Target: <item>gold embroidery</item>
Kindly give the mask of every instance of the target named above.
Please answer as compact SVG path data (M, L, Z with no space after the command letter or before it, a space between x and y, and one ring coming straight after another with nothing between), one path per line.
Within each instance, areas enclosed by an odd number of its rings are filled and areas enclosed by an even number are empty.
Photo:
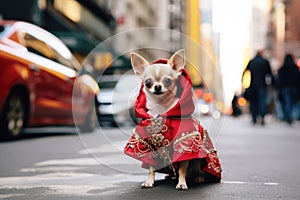
M155 118L148 119L151 123L150 125L145 128L145 131L150 134L156 134L161 132L165 132L169 129L168 128L164 123L164 119L162 117L159 117Z
M193 132L183 133L182 132L181 137L177 138L173 143L174 151L181 153L185 151L192 152L198 149L199 149L203 148L201 146L202 141L201 138L201 134L197 131L191 131Z
M135 153L139 158L147 156L151 156L154 158L158 158L162 160L164 166L168 166L173 172L175 175L175 169L172 165L172 160L170 155L171 155L169 148L170 141L167 139L161 134L156 134L152 135L152 137L148 139L149 143L145 140L140 137L136 131L133 132L134 140L133 137L129 143L128 142L127 148L133 148L135 151ZM145 150L140 149L138 143L140 143L146 146ZM155 149L154 149L150 144L154 145Z
M164 139L166 138L160 133L158 134L154 134L151 136L152 137L147 140L157 148L164 146L168 146L170 142L169 141L168 139Z
M151 152L153 152L154 154L155 150L151 147L151 145L146 142L146 141L139 137L139 136L136 132L135 130L133 133L133 138L131 138L131 139L127 146L129 148L131 148L135 150L135 153L139 158L144 157ZM146 147L148 147L143 150L140 148L139 147L138 143L140 143L146 146Z
M209 161L208 166L209 169L213 169L215 172L220 173L222 170L220 166L217 162L218 158L217 156L217 152L214 148L213 150L211 150L208 156L209 156L210 163Z

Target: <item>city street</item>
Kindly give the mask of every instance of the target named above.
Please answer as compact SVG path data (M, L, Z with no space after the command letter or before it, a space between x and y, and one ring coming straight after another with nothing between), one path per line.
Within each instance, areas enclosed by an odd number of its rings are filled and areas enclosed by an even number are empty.
M215 200L238 199L300 199L300 162L298 153L300 152L300 121L296 122L290 126L287 124L268 117L264 126L258 124L253 126L250 121L250 117L246 115L240 118L224 117L220 127L216 128L210 117L202 117L201 121L208 129L217 148L223 169L223 178L221 183L211 184L191 184L188 191L175 191L175 180L165 180L163 174L156 174L156 186L152 189L141 189L140 185L147 176L147 171L140 168L140 163L124 155L122 151L123 147L130 135L132 128L113 128L105 127L99 128L92 133L77 134L76 129L70 128L51 128L27 130L27 134L21 140L0 142L0 199L108 199L112 200L121 199L173 199L211 199ZM213 131L221 131L220 135ZM40 134L41 130L47 134Z
M10 0L0 2L0 200L93 200L146 200L150 199L183 200L191 199L220 200L300 200L300 79L300 0L184 0L126 0L120 1L98 0ZM183 179L178 179L156 172L154 186L151 172L148 181L149 170L141 167L142 163L132 157L143 160L145 166L163 167L155 170L162 172L167 166L179 177L187 169L187 188ZM197 171L199 165L212 176ZM268 113L262 120L253 116ZM140 128L133 130L141 117ZM205 183L193 183L192 178L199 182L205 179ZM185 161L200 158L202 162ZM204 130L196 121L197 117ZM199 129L204 134L199 136Z

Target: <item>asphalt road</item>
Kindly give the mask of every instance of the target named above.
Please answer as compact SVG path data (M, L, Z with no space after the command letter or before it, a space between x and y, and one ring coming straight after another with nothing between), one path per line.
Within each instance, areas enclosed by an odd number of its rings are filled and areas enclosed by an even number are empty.
M300 146L300 122L296 122L291 126L268 117L266 126L257 125L253 127L248 116L237 119L227 117L217 120L207 117L202 119L203 126L207 127L217 147L223 170L223 178L221 183L190 185L188 192L175 190L176 181L165 180L162 174L157 175L156 186L152 189L141 189L140 185L147 175L147 171L140 168L140 163L124 155L122 149L131 132L131 128L111 128L105 127L99 128L92 133L78 134L74 128L52 128L28 130L28 134L23 138L17 141L0 142L0 199L26 199L30 200L37 199L122 199L170 199L174 200L181 199L225 199L300 199L300 162L299 158Z

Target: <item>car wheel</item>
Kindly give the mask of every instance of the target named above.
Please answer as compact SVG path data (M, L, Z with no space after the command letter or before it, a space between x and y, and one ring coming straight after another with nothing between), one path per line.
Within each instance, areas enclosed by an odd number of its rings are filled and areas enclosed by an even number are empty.
M14 93L12 93L8 99L5 105L4 110L1 117L1 123L0 127L1 131L1 138L6 139L15 139L20 137L22 133L23 128L25 124L26 116L25 102L21 95Z

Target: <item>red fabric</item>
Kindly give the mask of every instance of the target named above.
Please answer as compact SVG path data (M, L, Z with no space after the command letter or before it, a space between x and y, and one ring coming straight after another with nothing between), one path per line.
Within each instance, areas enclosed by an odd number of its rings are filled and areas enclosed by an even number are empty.
M135 104L135 108L136 116L141 119L134 132L127 143L124 149L124 153L138 160L142 161L142 167L147 168L152 164L159 172L170 173L176 172L177 162L185 160L193 160L197 159L206 161L201 166L201 170L202 170L220 179L221 179L221 166L212 142L208 134L203 128L197 120L192 117L192 114L195 108L193 99L192 84L191 80L185 68L178 79L178 83L182 91L177 104L166 113L161 115L159 119L163 121L157 123L159 128L155 129L156 126L153 118L147 113L146 102L146 97L143 88L143 83L141 86L140 91ZM167 63L166 59L161 59L152 63Z

